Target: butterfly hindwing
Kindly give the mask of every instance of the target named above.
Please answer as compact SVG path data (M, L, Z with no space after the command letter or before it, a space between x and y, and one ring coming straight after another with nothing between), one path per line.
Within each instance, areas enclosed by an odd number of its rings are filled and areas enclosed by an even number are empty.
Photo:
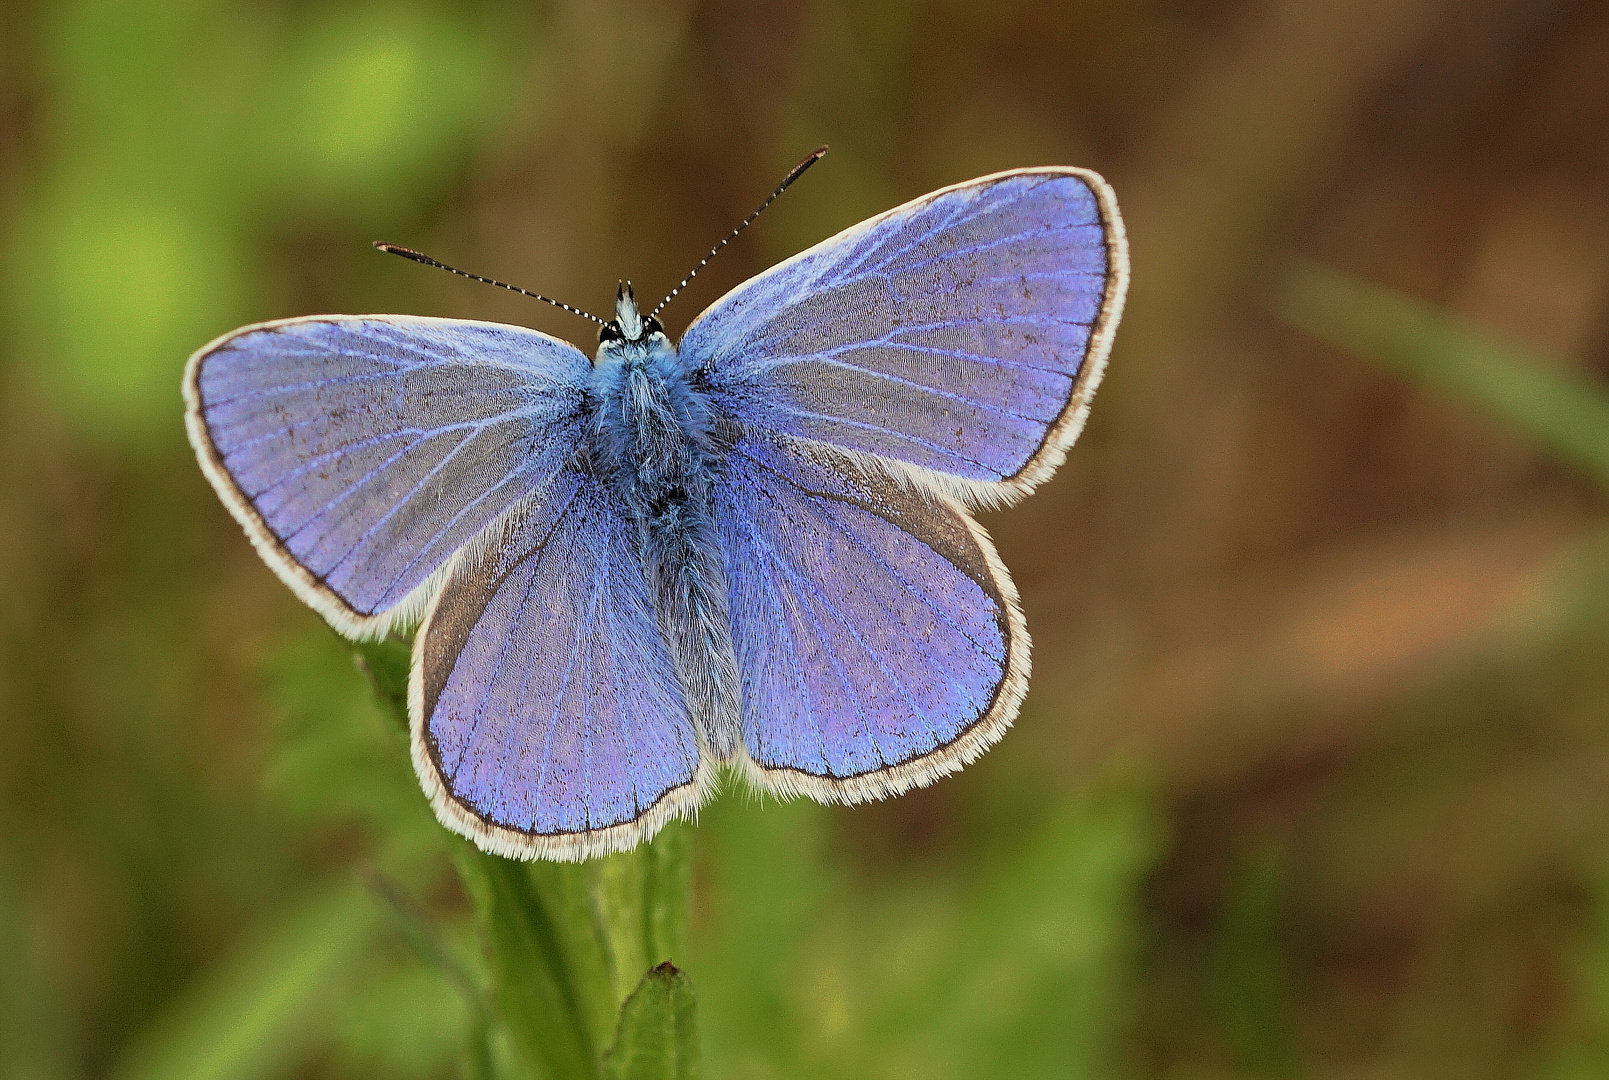
M650 598L635 526L617 495L594 477L566 471L528 515L517 515L481 558L465 558L450 576L419 632L410 697L415 766L441 820L485 849L514 857L576 859L628 848L672 816L696 806L708 788L699 747Z
M846 803L903 791L961 767L998 740L1016 714L1027 680L1028 642L1011 582L981 527L949 496L918 489L887 473L863 470L827 450L790 440L751 435L736 445L713 495L727 555L734 639L741 682L744 743L752 779L768 789Z
M1054 471L1079 429L1103 367L1127 285L1127 254L1122 226L1109 188L1096 174L1073 168L1042 168L995 174L936 192L853 227L739 286L695 320L680 343L685 364L701 370L721 404L746 424L895 462L971 503L992 503L1021 496Z
M186 373L187 428L206 474L276 573L344 633L370 636L419 611L449 558L501 514L550 480L578 444L588 359L573 346L530 330L503 325L396 316L324 316L248 326L205 347L192 357Z

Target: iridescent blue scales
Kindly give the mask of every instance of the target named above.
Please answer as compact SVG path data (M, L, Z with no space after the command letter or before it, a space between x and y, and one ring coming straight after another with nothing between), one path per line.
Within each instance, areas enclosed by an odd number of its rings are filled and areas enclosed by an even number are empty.
M1026 690L1028 641L1011 580L968 508L1012 502L1051 474L1080 429L1114 334L1128 280L1125 239L1110 188L1088 171L1046 167L996 174L936 192L850 229L738 287L696 319L677 347L624 295L594 361L557 339L514 326L396 316L322 316L249 326L200 349L186 369L187 428L206 474L271 567L344 635L367 638L417 624L410 698L414 765L440 819L487 850L517 857L577 859L628 848L705 801L723 764L764 790L846 803L898 793L960 768L1002 737Z

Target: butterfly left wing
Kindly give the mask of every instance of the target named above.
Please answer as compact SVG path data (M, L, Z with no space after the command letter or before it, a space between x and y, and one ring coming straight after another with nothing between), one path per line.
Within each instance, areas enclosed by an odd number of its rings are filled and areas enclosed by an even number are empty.
M686 363L698 370L720 405L747 426L828 444L856 455L870 455L975 505L1019 498L1052 473L1077 435L1103 369L1126 291L1128 268L1123 228L1111 189L1087 170L1058 167L1014 170L942 189L853 227L748 281L711 306L688 328L679 347Z
M670 817L691 812L708 793L709 778L666 645L653 611L634 524L618 497L596 477L566 471L543 498L522 509L479 559L460 561L418 631L410 691L414 767L442 822L487 850L510 857L576 860L627 849L656 832Z
M922 786L974 759L1002 736L1017 712L1026 685L1029 645L1012 583L982 528L951 498L904 485L881 470L860 470L807 444L749 433L739 439L713 492L716 519L726 550L733 635L741 681L744 748L751 778L765 789L828 801L855 802Z

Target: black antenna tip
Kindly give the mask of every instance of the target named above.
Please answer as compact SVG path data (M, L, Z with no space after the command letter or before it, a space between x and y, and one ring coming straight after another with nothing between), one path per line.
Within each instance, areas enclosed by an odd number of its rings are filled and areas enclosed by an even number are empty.
M828 152L828 146L823 144L807 155L792 169L782 182L778 189L778 194L789 186Z
M374 241L371 245L378 250L403 257L411 260L429 265L439 265L437 261L415 250L386 242Z

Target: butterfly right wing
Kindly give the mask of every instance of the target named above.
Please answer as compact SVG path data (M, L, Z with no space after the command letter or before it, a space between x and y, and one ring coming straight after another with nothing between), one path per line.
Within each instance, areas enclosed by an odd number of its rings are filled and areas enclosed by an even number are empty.
M591 364L574 346L528 329L496 324L399 316L316 316L244 327L202 348L190 360L184 380L187 429L204 472L271 568L302 598L348 636L376 636L419 613L432 594L452 556L510 508L550 482L575 453L582 425L583 389Z
M654 834L671 817L690 813L708 794L711 779L652 605L634 523L615 492L594 477L566 470L544 497L516 515L480 558L458 563L418 632L410 690L414 767L442 822L488 851L512 857L575 860L627 849Z
M754 277L715 302L689 326L679 346L685 361L699 372L719 405L745 425L833 446L853 457L875 457L904 476L978 506L1018 499L1053 473L1079 431L1102 372L1123 303L1128 275L1126 243L1114 196L1101 178L1085 169L1050 167L1013 170L945 188L861 223Z

